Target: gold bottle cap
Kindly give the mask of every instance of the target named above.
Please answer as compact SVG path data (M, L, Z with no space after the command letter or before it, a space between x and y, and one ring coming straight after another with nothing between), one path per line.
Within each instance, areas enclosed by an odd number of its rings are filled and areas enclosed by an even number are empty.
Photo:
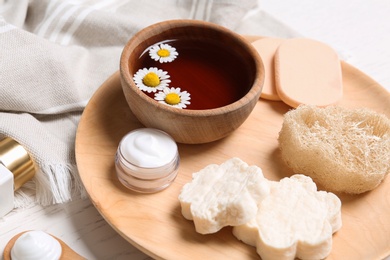
M18 189L25 183L35 176L35 169L34 164L30 156L26 150L17 142L11 138L6 137L0 141L0 163L2 164L12 172L14 176L14 190Z

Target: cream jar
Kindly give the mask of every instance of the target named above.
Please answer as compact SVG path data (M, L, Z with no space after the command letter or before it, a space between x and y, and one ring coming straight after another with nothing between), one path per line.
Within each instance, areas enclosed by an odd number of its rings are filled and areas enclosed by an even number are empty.
M141 128L132 131L125 135L120 142L116 153L115 162L117 177L124 186L134 191L145 193L153 193L165 189L173 182L177 175L180 161L177 145L173 138L163 131L151 128Z

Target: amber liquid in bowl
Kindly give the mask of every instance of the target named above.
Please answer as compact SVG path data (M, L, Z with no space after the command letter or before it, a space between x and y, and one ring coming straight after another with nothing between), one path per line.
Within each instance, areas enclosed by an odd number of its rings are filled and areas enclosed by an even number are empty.
M185 109L210 109L225 106L238 100L244 96L250 89L254 80L254 76L249 68L249 64L237 53L228 48L223 42L178 39L174 40L163 41L175 48L178 53L177 57L174 61L166 63L161 63L150 58L148 49L139 57L140 61L135 71L144 68L156 67L165 71L170 75L171 82L169 87L180 87L182 91L186 91L190 93L191 97L191 104ZM150 97L154 99L154 93L149 93L143 92Z

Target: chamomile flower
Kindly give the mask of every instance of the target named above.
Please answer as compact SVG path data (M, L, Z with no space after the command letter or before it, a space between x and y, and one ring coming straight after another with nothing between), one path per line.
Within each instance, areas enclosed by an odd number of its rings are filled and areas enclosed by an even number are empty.
M190 95L191 94L186 91L181 91L181 89L172 87L173 88L166 87L161 91L155 94L155 95L154 99L163 104L169 105L173 107L180 108L186 108L190 103Z
M152 59L161 63L171 62L176 59L176 58L178 55L178 53L175 48L168 44L160 43L162 44L157 44L151 47L149 51L149 54Z
M143 91L148 92L148 93L155 92L158 90L163 90L166 86L167 88L170 82L171 82L170 77L167 72L162 70L155 67L148 68L150 69L145 68L138 70L134 76L133 75L133 79L138 88Z

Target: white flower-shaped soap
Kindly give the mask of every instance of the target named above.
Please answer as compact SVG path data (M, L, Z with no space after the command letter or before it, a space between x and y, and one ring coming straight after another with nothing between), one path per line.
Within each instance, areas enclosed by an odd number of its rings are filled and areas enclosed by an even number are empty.
M302 259L322 259L329 255L332 247L332 234L341 228L341 202L335 194L322 191L317 191L317 187L310 177L297 174L289 178L285 178L277 182L272 182L270 194L259 203L258 208L257 216L246 224L239 226L233 228L233 234L239 239L248 244L256 247L258 253L263 260L272 259L295 259L296 257Z
M219 165L213 164L206 167L200 171L193 174L193 178L191 182L184 185L179 197L183 215L186 219L193 220L197 232L203 234L215 233L225 226L233 226L245 224L256 216L257 208L257 203L269 194L269 183L264 177L260 168L256 166L250 166L238 158L233 158Z

